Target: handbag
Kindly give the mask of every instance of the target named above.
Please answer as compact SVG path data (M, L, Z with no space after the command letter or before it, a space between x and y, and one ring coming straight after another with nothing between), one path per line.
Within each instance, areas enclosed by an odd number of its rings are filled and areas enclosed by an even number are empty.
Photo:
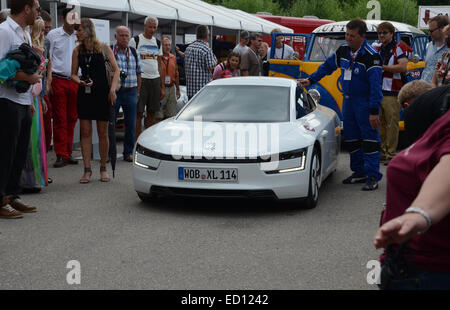
M110 60L107 55L106 50L106 44L102 44L102 52L105 62L106 76L109 88L110 86L110 89L113 81L114 73L112 64ZM117 83L115 89L117 92L120 88L120 83Z

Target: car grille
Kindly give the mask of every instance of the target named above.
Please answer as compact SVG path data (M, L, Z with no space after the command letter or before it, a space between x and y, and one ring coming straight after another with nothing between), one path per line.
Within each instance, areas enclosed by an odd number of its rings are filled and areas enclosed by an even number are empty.
M227 198L267 198L276 199L276 196L272 190L221 190L203 189L181 188L169 187L155 186L151 186L151 194L170 196L183 196L198 197Z

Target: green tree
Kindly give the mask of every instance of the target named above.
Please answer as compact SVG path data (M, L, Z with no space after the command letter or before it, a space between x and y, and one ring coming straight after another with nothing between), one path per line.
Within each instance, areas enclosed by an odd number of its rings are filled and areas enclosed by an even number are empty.
M367 8L368 0L326 0L322 1L316 0L206 0L230 8L243 10L249 13L254 13L264 11L275 15L301 17L306 16L316 16L322 19L328 19L338 21L349 20L357 17L365 19L372 8ZM380 17L383 20L402 22L404 0L378 0L381 6ZM417 0L406 0L405 23L416 26L418 18L418 7ZM419 0L420 3L427 5L436 5L442 2L448 2L448 0L441 1L439 0Z

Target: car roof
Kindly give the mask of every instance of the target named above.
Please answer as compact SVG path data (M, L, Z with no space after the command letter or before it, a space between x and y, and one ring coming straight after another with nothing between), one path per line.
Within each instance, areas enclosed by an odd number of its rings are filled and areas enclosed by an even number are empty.
M224 78L212 81L207 86L226 85L234 85L255 86L270 86L291 87L296 85L294 80L284 78L268 77L233 77L231 78Z
M339 22L331 23L320 26L313 31L313 33L320 33L341 32L346 32L346 26L349 21L341 21ZM425 34L424 32L417 28L413 26L404 23L389 21L395 28L396 32L400 31L401 32L409 32L417 34ZM384 20L365 20L368 28L368 32L376 32L377 26Z

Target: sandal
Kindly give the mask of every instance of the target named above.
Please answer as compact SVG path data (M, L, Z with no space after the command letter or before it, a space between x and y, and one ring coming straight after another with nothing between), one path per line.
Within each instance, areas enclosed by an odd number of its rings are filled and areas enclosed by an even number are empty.
M88 178L83 176L80 180L79 183L82 184L88 184L90 181L90 177L92 176L92 172L91 168L84 168L84 172L85 174L89 173L89 177Z
M110 182L110 180L109 176L107 177L101 177L100 181L103 182ZM100 173L105 172L107 171L106 166L100 166Z

